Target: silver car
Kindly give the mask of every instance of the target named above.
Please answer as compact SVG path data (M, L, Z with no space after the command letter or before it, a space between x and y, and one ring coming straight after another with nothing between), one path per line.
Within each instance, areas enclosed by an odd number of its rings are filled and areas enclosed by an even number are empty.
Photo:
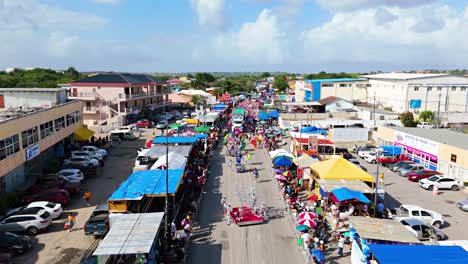
M406 177L408 173L413 172L419 170L425 169L425 167L421 165L417 164L408 164L398 169L397 172L400 176L402 176Z
M468 198L464 198L466 199L463 199L457 202L457 207L466 212L468 212Z

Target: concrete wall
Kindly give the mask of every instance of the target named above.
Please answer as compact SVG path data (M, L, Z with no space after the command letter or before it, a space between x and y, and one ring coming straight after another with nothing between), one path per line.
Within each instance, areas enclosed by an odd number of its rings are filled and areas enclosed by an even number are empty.
M24 107L30 107L53 106L62 103L66 102L66 90L56 92L46 92L44 91L40 92L30 91L32 92L6 91L1 91L0 94L4 95L5 108L15 108L23 106ZM36 88L39 90L41 88Z
M329 130L329 138L334 142L349 142L364 141L368 141L369 137L369 129L367 128L335 128Z

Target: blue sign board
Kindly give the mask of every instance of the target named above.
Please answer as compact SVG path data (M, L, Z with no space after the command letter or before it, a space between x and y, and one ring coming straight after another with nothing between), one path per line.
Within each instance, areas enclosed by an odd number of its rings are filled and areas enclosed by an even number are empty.
M39 144L37 143L31 146L26 149L26 160L28 161L32 159L40 154L40 151Z

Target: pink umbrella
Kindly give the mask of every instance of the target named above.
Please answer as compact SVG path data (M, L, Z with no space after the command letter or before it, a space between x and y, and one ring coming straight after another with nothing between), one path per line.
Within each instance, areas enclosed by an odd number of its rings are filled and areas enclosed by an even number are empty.
M283 181L286 180L286 177L280 174L276 174L274 177L276 178L274 179L283 180Z
M310 220L318 217L317 216L315 213L311 212L302 212L298 215L298 219L310 219Z
M311 228L316 226L316 224L313 220L309 219L302 219L298 221L298 224L301 225L305 225L311 227Z

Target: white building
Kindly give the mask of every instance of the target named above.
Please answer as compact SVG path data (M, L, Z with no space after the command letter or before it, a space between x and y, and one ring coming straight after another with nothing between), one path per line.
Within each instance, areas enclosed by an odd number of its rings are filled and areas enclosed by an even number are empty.
M4 108L35 107L50 107L65 103L67 100L67 89L63 88L0 88L0 109Z
M360 76L369 79L367 103L373 104L374 100L373 96L375 95L375 102L380 107L391 107L393 111L400 113L410 111L417 114L422 111L428 110L437 111L440 103L440 112L468 112L468 77L458 76L453 76L446 74L427 74L405 73L384 73L382 74Z
M337 79L325 79L303 80L299 80L295 82L295 90L296 102L306 102L317 101L332 96L339 97L350 102L357 101L365 102L367 97L367 88L368 83L366 79L352 78L339 78Z

